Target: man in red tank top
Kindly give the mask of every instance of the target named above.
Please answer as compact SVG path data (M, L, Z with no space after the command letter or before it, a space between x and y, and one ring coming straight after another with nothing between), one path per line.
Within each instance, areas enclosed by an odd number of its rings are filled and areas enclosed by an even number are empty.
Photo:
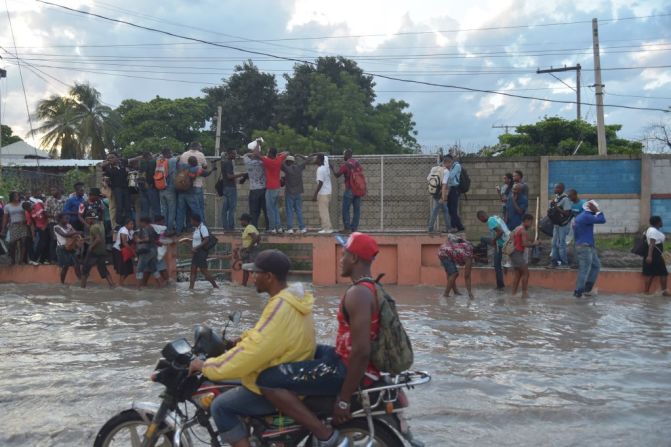
M314 360L280 365L266 370L259 375L257 382L264 396L282 412L310 430L317 439L315 446L326 447L330 446L345 447L351 445L349 439L340 439L338 431L324 425L299 399L298 395L312 395L337 396L333 411L333 424L338 426L351 418L350 405L352 396L361 384L368 385L379 378L379 371L370 363L371 340L377 337L379 329L378 303L371 273L371 265L379 250L375 238L355 231L346 241L340 236L335 237L344 248L340 262L341 276L350 278L353 284L347 291L340 302L338 313L338 330L336 338L336 347L318 346Z

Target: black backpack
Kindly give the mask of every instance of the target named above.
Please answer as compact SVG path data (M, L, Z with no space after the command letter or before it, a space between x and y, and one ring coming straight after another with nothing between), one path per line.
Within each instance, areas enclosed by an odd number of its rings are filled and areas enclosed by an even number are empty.
M462 166L460 176L459 182L458 189L461 194L465 194L470 190L471 180L469 175L466 169Z
M552 201L557 203L557 206L552 206L548 209L547 216L554 225L563 226L567 225L573 217L572 213L567 216L564 216L561 211L563 211L558 207L558 203L567 195L563 195Z

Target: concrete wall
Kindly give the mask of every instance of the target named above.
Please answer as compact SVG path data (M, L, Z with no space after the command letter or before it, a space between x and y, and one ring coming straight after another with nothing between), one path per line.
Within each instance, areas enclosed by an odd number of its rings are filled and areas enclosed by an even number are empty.
M472 181L471 190L461 202L461 215L470 238L486 233L484 226L474 216L480 208L491 214L501 214L501 205L494 187L501 184L504 173L521 170L529 189L529 212L535 213L537 197L540 204L540 214L545 215L553 183L561 181L569 188L578 189L581 198L598 200L607 216L608 224L596 227L598 232L634 232L646 225L653 208L666 213L667 200L671 200L671 156L652 155L643 157L616 156L536 157L492 158L464 157L461 165L468 170ZM389 155L356 157L364 166L369 192L362 202L361 229L369 231L426 231L428 217L431 209L431 199L427 191L426 176L436 161L435 156L418 155L414 156ZM315 187L315 166L309 166L305 171L304 217L307 227L314 229L320 227L316 204L310 200ZM221 227L221 217L213 214L219 214L223 201L213 193L218 174L207 178L208 223ZM343 179L332 178L333 190L331 205L331 219L336 229L343 229L341 214ZM247 211L248 184L239 187L238 214ZM342 161L340 156L330 162L338 167ZM245 167L239 161L236 170L243 173ZM282 223L285 218L282 200Z

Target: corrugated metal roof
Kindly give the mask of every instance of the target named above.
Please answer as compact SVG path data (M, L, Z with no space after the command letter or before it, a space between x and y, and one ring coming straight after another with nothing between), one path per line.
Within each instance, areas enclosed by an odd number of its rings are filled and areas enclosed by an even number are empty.
M32 167L36 168L38 167L43 168L70 167L91 167L103 162L103 160L91 160L69 159L42 159L38 160L32 159L7 159L3 158L1 161L2 167Z
M5 146L0 149L0 155L3 159L8 158L21 158L30 157L34 158L36 157L50 159L48 151L38 149L22 140Z

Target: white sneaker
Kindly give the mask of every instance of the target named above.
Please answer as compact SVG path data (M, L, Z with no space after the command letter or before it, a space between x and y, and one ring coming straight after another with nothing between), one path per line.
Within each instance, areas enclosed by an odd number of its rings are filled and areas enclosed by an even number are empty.
M300 233L303 234L307 233L309 231L305 228L304 228L300 230Z
M293 229L289 229L285 232L288 234L294 234L294 230Z
M33 266L39 266L40 264L41 263L31 260L27 262L29 263L29 264Z
M277 234L277 230L273 229L274 230L270 230L269 233L272 234Z
M329 230L323 229L318 232L318 234L329 234L333 233L333 230Z

